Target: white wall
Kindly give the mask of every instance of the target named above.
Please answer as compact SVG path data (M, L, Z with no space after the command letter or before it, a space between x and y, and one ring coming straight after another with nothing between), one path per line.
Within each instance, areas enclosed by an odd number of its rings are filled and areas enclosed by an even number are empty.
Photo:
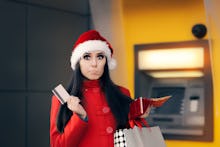
M98 30L110 43L114 49L114 53L113 57L117 60L117 68L111 72L111 74L113 81L120 85L127 86L128 84L127 68L126 59L126 53L124 39L123 23L122 16L122 9L121 5L122 1L120 0L90 0L90 6L92 17L92 22L94 26L94 29Z

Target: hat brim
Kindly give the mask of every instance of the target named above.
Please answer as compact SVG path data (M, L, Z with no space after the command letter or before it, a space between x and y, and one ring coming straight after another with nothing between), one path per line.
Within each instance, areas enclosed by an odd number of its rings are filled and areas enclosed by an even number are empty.
M89 40L87 41L86 41L77 45L74 49L71 56L70 60L71 64L71 68L74 70L75 70L75 66L76 64L82 56L86 53L88 53L94 51L100 51L104 52L104 53L107 58L108 66L110 70L115 69L115 68L117 65L117 63L115 59L113 57L112 59L111 50L108 45L105 41L97 40Z

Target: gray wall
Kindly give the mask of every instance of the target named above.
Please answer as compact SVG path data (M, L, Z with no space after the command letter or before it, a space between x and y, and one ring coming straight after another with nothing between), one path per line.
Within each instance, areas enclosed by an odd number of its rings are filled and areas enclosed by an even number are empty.
M61 82L66 87L71 77L71 70L69 61L71 53L71 47L73 43L81 33L89 29L90 25L90 13L88 0L29 0L0 0L0 68L0 124L0 147L49 147L49 118L51 98L51 89Z

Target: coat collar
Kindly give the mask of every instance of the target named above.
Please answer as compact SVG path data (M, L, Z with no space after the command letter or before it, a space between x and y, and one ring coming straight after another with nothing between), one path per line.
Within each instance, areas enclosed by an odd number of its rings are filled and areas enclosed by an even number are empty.
M98 80L85 80L83 83L83 87L86 88L91 88L100 87L100 81Z

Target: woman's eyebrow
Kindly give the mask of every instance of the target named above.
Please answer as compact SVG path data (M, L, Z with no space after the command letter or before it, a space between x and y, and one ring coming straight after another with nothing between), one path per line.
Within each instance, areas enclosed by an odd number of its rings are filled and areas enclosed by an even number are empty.
M104 55L104 52L98 52L100 53L96 53L99 55Z
M82 55L90 55L92 53L86 52Z

